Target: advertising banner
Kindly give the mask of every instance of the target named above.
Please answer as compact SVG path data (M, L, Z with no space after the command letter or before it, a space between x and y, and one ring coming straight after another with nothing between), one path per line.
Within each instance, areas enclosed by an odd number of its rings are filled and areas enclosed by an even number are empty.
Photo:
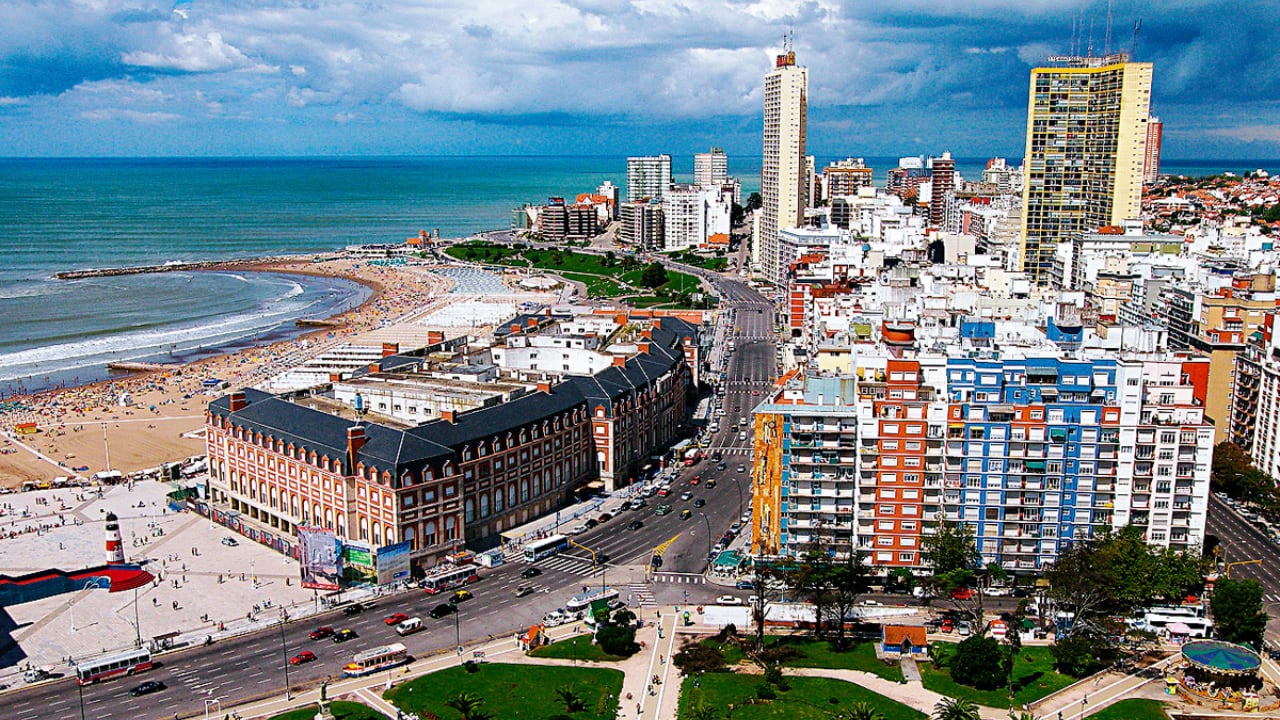
M410 544L406 541L377 548L376 561L377 583L383 585L408 578L410 573Z
M298 527L297 531L300 547L302 574L301 587L325 590L340 590L339 580L341 576L339 544L334 531L319 528Z

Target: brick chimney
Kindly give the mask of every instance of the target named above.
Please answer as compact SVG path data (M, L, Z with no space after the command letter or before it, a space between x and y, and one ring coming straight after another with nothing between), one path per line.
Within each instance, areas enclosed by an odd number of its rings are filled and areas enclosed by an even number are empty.
M536 318L528 318L526 323L527 327L531 330L537 328L538 322Z
M641 331L641 335L643 338L651 340L652 338L652 330L647 328Z
M394 343L384 342L382 345L382 349L381 353L382 357L386 357L398 354L399 352L399 343Z
M452 424L456 422L454 410L441 410L440 417L444 420Z
M650 343L646 342L642 342L638 344L638 349L640 353L646 354L650 354Z
M661 318L657 317L653 317L651 320L651 324L653 328L661 328Z
M236 412L247 407L247 400L245 392L242 389L229 393L229 412Z
M428 331L427 336L427 343L430 345L438 344L443 342L445 338L443 331Z
M357 457L360 450L366 442L365 429L361 424L347 428L347 446L348 460L351 467L355 467L357 463Z
M547 393L551 393L551 383L548 381L538 381L536 384L537 391Z
M620 355L615 355L612 360L612 365L616 367L624 367L628 358Z
M520 325L516 324L512 324L510 327L510 332L514 334L515 333L520 333L521 329Z

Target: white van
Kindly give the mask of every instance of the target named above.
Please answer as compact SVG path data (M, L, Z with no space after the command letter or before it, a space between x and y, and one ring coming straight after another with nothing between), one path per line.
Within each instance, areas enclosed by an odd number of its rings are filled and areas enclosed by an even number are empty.
M403 636L417 632L423 629L423 621L418 617L413 617L399 623L396 627L397 634Z

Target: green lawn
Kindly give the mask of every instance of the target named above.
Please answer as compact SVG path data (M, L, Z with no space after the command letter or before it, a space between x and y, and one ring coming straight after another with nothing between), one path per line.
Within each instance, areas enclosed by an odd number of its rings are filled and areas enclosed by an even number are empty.
M536 649L531 654L538 657L565 659L577 659L581 661L597 662L602 661L617 661L625 658L604 653L598 645L592 644L590 635L582 635L565 639Z
M845 651L834 650L829 642L816 640L801 636L766 636L766 643L770 646L785 644L801 652L800 656L787 660L784 664L791 667L847 669L868 672L892 682L902 682L901 668L896 664L886 664L876 658L874 642L858 642ZM727 644L721 649L729 666L749 661L744 653L735 645ZM715 639L702 640L704 645L717 646Z
M617 699L622 687L623 673L614 669L482 663L477 673L468 673L460 666L430 674L396 687L386 693L387 700L404 710L425 717L431 712L442 720L458 720L459 713L445 705L446 701L464 692L473 692L485 701L482 709L491 713L497 720L541 720L564 711L564 707L556 697L557 688L573 686L585 701L586 709L568 716L576 720L612 720L616 715Z
M1094 720L1168 720L1169 716L1164 711L1163 704L1157 701L1144 699L1127 699L1110 706L1090 716Z
M556 271L578 272L615 277L623 275L626 271L618 260L606 267L607 257L571 251L539 249L528 249L522 254L536 267ZM556 264L557 257L560 261Z
M761 676L730 673L714 673L684 680L678 718L685 720L692 717L691 708L702 702L717 710L716 720L722 720L730 702L734 705L732 720L829 720L833 712L857 702L866 702L872 705L888 720L920 720L926 717L923 713L852 683L827 678L787 677L790 689L779 693L777 699L759 704L744 704L756 696L756 689L763 681Z
M724 270L728 264L727 258L722 256L706 257L695 253L681 252L667 253L674 261L687 265L698 267L718 272Z
M337 720L387 720L386 716L364 705L358 703L342 701L332 701L330 709ZM313 705L274 716L271 720L314 720L317 706Z
M1058 673L1053 669L1054 663L1050 648L1043 646L1023 647L1014 670L1015 705L1034 702L1073 683L1077 679ZM957 683L952 680L946 668L935 668L932 663L923 662L919 664L924 687L935 692L952 697L969 699L976 703L989 707L1004 708L1009 707L1009 695L1007 686L986 691Z
M570 280L578 281L586 285L588 294L597 296L614 297L636 292L612 279L593 274L562 271L554 271L555 274Z
M494 244L482 241L473 241L452 246L446 249L445 253L456 259L472 262L498 264L525 265L524 261L517 257L520 251L506 246Z

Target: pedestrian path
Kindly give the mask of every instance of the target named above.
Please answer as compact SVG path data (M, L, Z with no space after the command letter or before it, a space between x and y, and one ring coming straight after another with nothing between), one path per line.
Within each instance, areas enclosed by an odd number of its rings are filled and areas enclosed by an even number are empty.
M642 583L633 583L628 586L628 592L630 596L634 598L636 603L641 607L656 607L657 603L655 597L646 585Z

